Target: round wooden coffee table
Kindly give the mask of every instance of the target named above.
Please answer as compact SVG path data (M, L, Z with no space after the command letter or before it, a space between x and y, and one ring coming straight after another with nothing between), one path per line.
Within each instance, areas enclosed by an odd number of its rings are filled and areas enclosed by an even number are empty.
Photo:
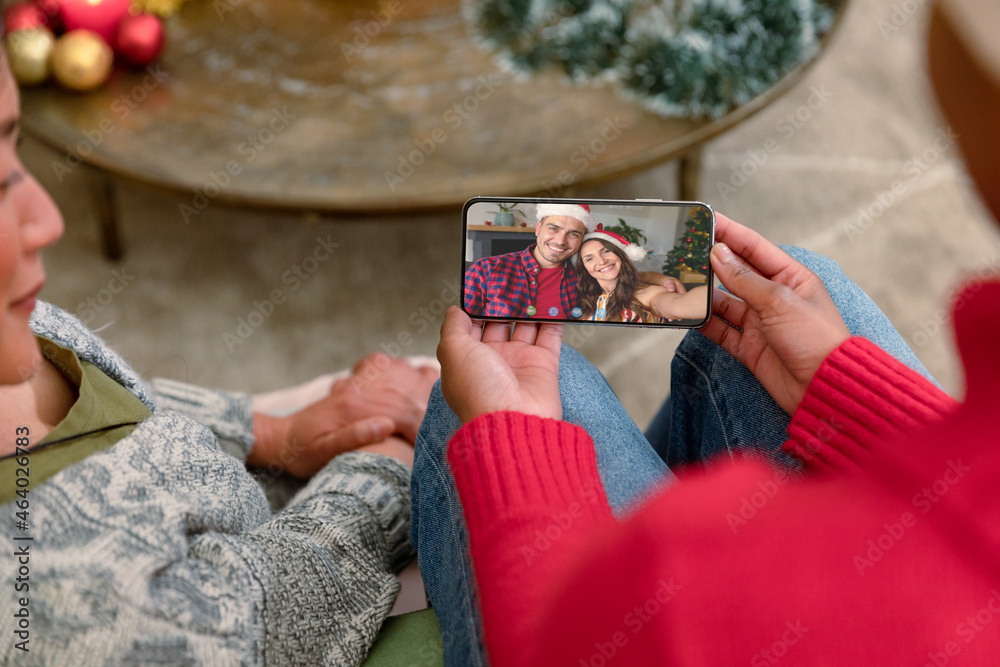
M661 119L620 97L614 87L573 87L552 73L521 81L506 73L471 38L456 0L196 0L168 20L169 43L159 64L138 72L117 71L104 87L81 96L50 85L22 90L23 126L29 133L64 154L52 169L74 169L82 163L98 169L106 255L122 254L114 211L115 179L131 179L187 193L178 214L191 222L213 202L309 211L382 213L453 206L474 195L560 195L566 188L638 170L667 159L682 158L682 197L695 199L698 146L764 107L790 88L810 63L804 63L764 94L717 121Z

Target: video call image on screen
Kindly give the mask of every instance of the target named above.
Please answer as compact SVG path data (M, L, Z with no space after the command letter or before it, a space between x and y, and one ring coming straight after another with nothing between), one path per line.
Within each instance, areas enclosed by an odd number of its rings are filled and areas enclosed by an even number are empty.
M709 317L711 280L709 253L712 244L713 216L708 206L626 202L583 204L560 200L537 202L472 202L466 210L465 271L463 286L463 307L471 317L546 320L572 322L589 321L689 327L700 326Z

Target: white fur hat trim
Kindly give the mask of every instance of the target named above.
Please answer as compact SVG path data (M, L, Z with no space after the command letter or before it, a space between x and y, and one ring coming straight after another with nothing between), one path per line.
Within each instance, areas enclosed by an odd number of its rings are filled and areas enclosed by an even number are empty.
M588 205L582 204L558 203L536 204L536 217L539 222L546 217L551 216L566 216L571 217L580 221L584 224L586 231L591 232L597 227L597 223L591 213Z
M584 237L584 242L594 239L608 241L623 251L628 258L633 262L637 262L644 258L648 253L646 249L635 243L631 243L617 233L602 229L600 229L587 233Z

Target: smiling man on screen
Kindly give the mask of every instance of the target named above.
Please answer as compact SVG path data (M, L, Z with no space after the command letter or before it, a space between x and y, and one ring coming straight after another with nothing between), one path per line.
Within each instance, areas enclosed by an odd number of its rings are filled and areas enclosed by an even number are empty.
M466 310L475 315L498 317L527 317L553 319L570 319L578 316L572 313L577 304L577 272L570 260L578 252L585 234L595 229L597 225L588 205L568 203L537 204L536 243L525 250L478 259L466 272L464 302Z

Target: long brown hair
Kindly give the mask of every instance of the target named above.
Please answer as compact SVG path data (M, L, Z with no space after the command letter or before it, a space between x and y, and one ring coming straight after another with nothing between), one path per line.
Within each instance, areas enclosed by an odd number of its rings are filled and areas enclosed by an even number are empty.
M605 321L622 321L622 310L628 309L639 314L643 321L654 321L659 318L638 300L634 293L643 283L634 264L621 249L610 242L599 238L593 238L583 242L597 241L621 259L621 266L615 288L608 299ZM577 288L579 303L582 313L580 319L588 319L594 314L598 297L605 292L598 282L583 265L582 253L583 243L581 249L577 255L578 269L578 284Z

